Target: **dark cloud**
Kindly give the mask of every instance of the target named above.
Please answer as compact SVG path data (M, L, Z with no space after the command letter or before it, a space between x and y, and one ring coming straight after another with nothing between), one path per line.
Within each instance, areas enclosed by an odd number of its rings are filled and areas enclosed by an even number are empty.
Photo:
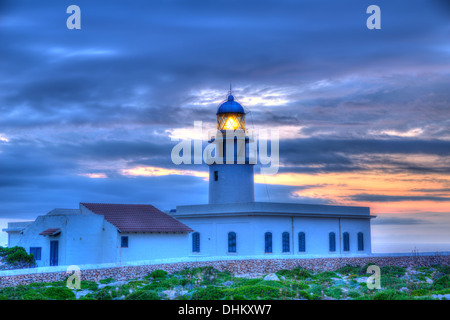
M431 223L429 221L421 219L413 218L390 217L376 217L378 218L372 220L372 224L377 225L418 225Z
M356 194L347 198L352 201L371 202L389 202L412 201L426 201L445 202L450 201L450 197L425 196L393 196L387 195L365 194Z
M302 1L110 1L102 3L84 0L76 1L82 10L82 31L68 31L65 26L67 2L41 0L37 2L0 1L0 87L0 136L10 141L0 141L0 180L2 208L0 216L29 217L47 212L55 207L76 207L80 201L106 202L151 203L163 208L171 208L179 204L207 202L207 183L199 178L180 176L130 178L122 175L119 170L141 165L169 168L188 168L174 166L170 160L170 151L176 142L171 141L166 131L193 126L193 120L202 120L209 128L215 125L216 99L225 97L228 85L232 81L238 98L276 99L280 95L288 102L246 106L251 112L247 124L298 127L296 133L306 137L281 141L280 153L283 166L279 172L361 172L375 168L403 172L448 174L449 138L449 66L446 28L449 24L443 2L379 1L382 11L382 30L370 31L364 26L370 1L350 1L344 5L337 1L306 2ZM259 199L291 202L328 203L328 199L297 198L294 194L300 187L256 185ZM416 138L395 138L382 132L390 130L404 132L421 127L422 135ZM438 156L440 163L430 167L407 158L417 154ZM106 173L108 179L90 179L79 174ZM190 170L206 171L206 167L196 166ZM401 160L382 156L403 155Z

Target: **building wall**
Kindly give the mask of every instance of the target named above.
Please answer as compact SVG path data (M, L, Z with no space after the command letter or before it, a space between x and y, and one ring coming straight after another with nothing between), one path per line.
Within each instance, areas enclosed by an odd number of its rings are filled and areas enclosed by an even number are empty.
M209 166L209 204L232 203L238 203L251 202L255 200L254 191L254 184L253 165L249 164L223 165L219 164L214 164ZM219 172L217 182L215 179L215 171Z
M345 218L347 219L341 219L341 229L342 235L345 231L349 233L350 243L350 253L371 253L371 230L369 221L364 220L360 219L351 219ZM364 241L363 240L364 247L364 251L358 251L358 240L357 236L358 232L362 232ZM341 239L341 247L342 245L343 238ZM344 251L341 253L346 254Z
M188 241L188 255L193 256L199 256L250 255L254 253L254 245L252 239L252 233L250 219L247 217L228 217L209 217L187 218L176 218L181 222L187 225L195 231L200 232L200 252L196 253L192 252L192 233L189 234ZM228 252L228 232L235 232L237 244L236 247L236 253L232 253Z
M188 233L119 233L116 239L118 245L117 262L146 260L157 259L182 257L186 257L188 253L189 236ZM121 248L121 236L128 236L128 248Z
M37 260L36 263L38 267L50 265L50 240L59 240L59 248L58 263L63 264L66 259L66 255L63 249L65 245L65 238L60 236L51 237L39 235L42 231L51 228L61 228L61 234L65 234L67 220L65 216L60 216L56 215L50 216L38 216L34 223L31 224L23 230L23 234L16 245L24 247L27 252L30 253L30 247L41 247L41 260Z
M31 247L41 247L41 260L36 261L38 267L50 266L50 240L58 240L58 265L76 265L110 263L167 258L185 257L188 255L189 235L185 233L119 233L116 227L111 224L100 215L86 213L66 215L48 214L44 216L40 216L24 230L22 235L13 233L13 237L18 239L14 244L25 248L28 253ZM44 236L38 234L49 228L61 228L61 233L56 236ZM128 236L129 248L121 248L121 236Z
M8 247L12 247L17 246L21 237L21 236L20 232L8 232Z
M191 256L256 255L295 255L322 254L328 256L336 256L342 254L352 254L371 253L370 228L370 219L326 218L279 216L235 216L233 217L201 217L177 218L183 223L200 233L200 253L192 253L192 233L189 237L189 251ZM233 254L227 252L228 234L231 230L237 233L237 252ZM282 252L282 235L284 231L289 233L290 252ZM272 253L265 253L265 232L272 232ZM343 232L349 232L350 246L350 252L343 252L343 241L342 236ZM306 252L299 252L298 232L305 232L305 242ZM329 232L334 232L336 236L336 251L330 252L329 248ZM364 251L357 251L357 232L363 232L364 238Z
M117 232L115 228L110 226L105 226L105 222L102 216L94 215L54 215L39 216L34 222L24 229L19 241L18 240L17 245L24 247L28 253L31 247L41 247L41 260L36 261L38 266L50 266L50 243L53 239L58 241L58 265L73 265L93 263L100 263L115 262L115 257L112 255L103 255L103 248L108 245L103 240L107 232L115 236ZM45 236L38 234L49 228L61 228L61 233L56 236Z
M64 248L66 259L59 264L70 265L74 265L96 263L104 263L115 262L116 239L117 235L117 228L112 225L108 222L104 220L103 216L93 214L89 215L80 215L68 216L68 220L67 227L64 233L61 233L61 237L64 238ZM114 241L108 241L108 239L113 240Z

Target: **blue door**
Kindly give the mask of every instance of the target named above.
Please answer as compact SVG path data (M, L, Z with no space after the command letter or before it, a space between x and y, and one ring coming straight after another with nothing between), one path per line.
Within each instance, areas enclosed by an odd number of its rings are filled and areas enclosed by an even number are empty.
M58 240L52 240L50 243L50 266L57 266L58 264Z

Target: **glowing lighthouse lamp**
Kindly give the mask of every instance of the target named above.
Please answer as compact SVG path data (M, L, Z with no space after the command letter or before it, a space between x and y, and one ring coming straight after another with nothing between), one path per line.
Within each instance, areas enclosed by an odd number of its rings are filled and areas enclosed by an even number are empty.
M217 111L217 138L209 141L216 144L216 157L221 160L209 165L209 204L254 202L254 185L253 168L254 164L249 159L249 139L245 134L245 111L241 104L236 101L230 91L228 97L219 107Z

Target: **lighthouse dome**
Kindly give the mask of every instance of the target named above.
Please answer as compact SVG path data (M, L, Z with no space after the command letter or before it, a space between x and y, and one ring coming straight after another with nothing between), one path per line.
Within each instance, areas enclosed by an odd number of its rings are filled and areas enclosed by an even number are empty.
M230 94L225 102L224 102L220 105L218 109L217 114L230 113L238 113L245 114L244 107L243 109L242 105L235 101L233 95Z

